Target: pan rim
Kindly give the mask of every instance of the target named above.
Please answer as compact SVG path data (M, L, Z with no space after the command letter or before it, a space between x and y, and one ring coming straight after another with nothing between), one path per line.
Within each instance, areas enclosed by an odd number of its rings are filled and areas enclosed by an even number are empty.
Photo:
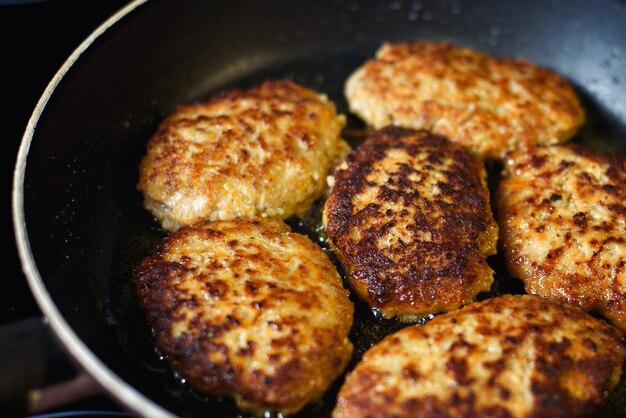
M103 34L127 15L149 0L133 0L109 17L86 38L80 44L66 60L50 81L37 103L24 131L18 152L13 174L12 197L12 218L17 249L22 269L32 294L41 310L45 320L68 353L100 386L103 390L115 398L123 407L136 414L158 418L175 417L174 415L151 400L118 376L101 361L85 344L63 317L46 288L35 262L28 237L24 211L24 180L28 154L38 122L50 98L68 71L88 48Z

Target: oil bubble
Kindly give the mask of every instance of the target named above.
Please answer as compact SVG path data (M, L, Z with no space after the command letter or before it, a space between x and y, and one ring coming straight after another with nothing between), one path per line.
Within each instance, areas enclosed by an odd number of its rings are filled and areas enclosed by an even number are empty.
M375 319L380 320L382 320L384 317L381 311L377 308L372 308L371 311Z

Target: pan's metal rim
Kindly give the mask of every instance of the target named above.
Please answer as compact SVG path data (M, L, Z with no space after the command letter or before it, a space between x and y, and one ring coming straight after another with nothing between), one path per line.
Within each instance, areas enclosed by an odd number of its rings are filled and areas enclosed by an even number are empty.
M134 0L116 12L90 34L73 52L53 77L38 102L27 124L18 152L13 176L12 197L12 215L17 248L22 268L34 297L52 330L72 357L100 386L124 407L138 415L158 418L175 416L142 394L119 377L102 362L84 343L65 320L48 292L36 265L31 249L27 231L24 210L24 180L28 154L37 124L52 94L68 71L86 50L104 33L128 14L149 0Z

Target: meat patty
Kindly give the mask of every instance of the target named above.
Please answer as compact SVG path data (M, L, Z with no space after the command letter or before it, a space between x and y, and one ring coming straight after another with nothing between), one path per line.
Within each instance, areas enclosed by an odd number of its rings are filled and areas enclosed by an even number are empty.
M573 304L583 309L602 314L620 328L626 331L626 160L622 157L603 155L573 144L538 148L529 153L513 153L507 161L504 175L497 192L496 205L500 226L503 251L509 271L524 281L527 292Z
M605 393L618 383L626 350L622 334L605 322L575 308L529 295L506 295L471 304L454 312L438 316L424 326L410 326L387 337L367 351L354 370L349 373L338 395L338 402L333 414L334 418L384 417L441 418L468 418L595 417L604 404Z
M182 106L162 123L147 145L147 151L141 163L138 189L144 193L144 205L161 223L164 229L171 230L203 220L223 220L260 215L284 219L305 214L310 205L326 191L326 176L339 160L343 159L349 150L347 143L341 139L340 133L345 123L345 117L336 113L335 106L326 96L286 80L269 81L248 90L231 90L222 93L205 102Z
M429 132L390 126L374 132L349 157L348 162L336 171L333 187L325 204L323 219L330 244L347 270L347 278L351 286L360 297L387 317L398 316L401 320L412 321L431 313L450 310L469 302L480 292L489 289L493 281L493 272L484 258L496 252L497 226L492 216L484 164L460 146Z
M583 122L584 112L573 88L563 77L524 60L496 58L477 51L444 43L420 40L410 43L384 44L377 52L376 58L369 60L349 77L345 86L345 91L351 110L376 129L391 124L413 128L431 130L461 144L480 157L501 159L506 151L525 148L532 145L561 143L569 139Z
M233 397L240 408L258 415L270 410L292 414L320 396L342 372L352 352L352 344L348 338L353 316L353 305L335 267L320 247L302 235L293 233L283 221L268 218L204 222L180 229L164 239L156 255L144 259L136 268L133 273L141 306L155 332L156 343L177 371L199 390Z

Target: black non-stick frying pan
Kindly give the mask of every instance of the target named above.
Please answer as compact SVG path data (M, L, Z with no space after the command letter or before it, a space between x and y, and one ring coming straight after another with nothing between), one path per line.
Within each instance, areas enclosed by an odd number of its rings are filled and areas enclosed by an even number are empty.
M424 38L448 41L498 55L525 58L562 74L575 85L588 112L588 122L575 140L612 152L626 147L626 2L622 0L442 1L417 0L363 1L350 0L284 1L240 0L236 1L140 0L131 3L96 30L67 61L47 87L28 124L18 156L13 188L13 213L18 250L33 293L52 330L73 360L121 405L136 414L154 417L175 415L232 417L241 416L230 400L193 392L167 365L153 347L150 331L138 306L130 273L141 257L151 253L165 233L142 207L142 196L136 191L137 169L146 142L162 118L184 103L203 99L226 87L245 87L269 78L289 78L329 95L341 112L348 113L342 89L346 77L384 42ZM359 302L352 335L358 347L352 364L370 343L401 326L395 322L377 320ZM299 416L328 417L340 379L320 403L307 407ZM625 379L609 398L607 416L624 416ZM351 116L346 134L354 146L359 140L360 122ZM490 260L499 272L497 288L510 292L499 258ZM291 222L295 230L315 234L308 222Z

